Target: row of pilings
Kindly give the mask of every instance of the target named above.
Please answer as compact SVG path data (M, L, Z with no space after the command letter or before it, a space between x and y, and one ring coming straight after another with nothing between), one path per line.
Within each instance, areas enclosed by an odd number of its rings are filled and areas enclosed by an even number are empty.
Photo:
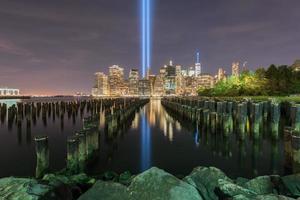
M83 116L85 110L91 113L96 109L95 106L97 106L93 100L78 100L74 101L70 101L42 102L19 102L9 107L4 103L0 104L0 120L3 125L6 121L10 130L15 123L18 126L20 126L24 120L27 124L31 124L36 125L38 119L41 118L45 126L47 126L47 122L52 119L54 121L57 119L64 120L64 116L67 115L69 119L72 118L74 123L76 122L76 118L79 114Z
M211 133L221 133L226 137L233 133L237 134L239 140L243 141L248 135L255 141L261 139L263 132L267 132L269 139L276 140L283 135L284 139L286 159L290 164L291 168L296 169L300 169L300 104L296 104L287 102L261 101L244 100L234 101L205 98L195 98L174 97L170 98L163 98L161 102L163 106L185 119L198 124L200 126ZM285 134L279 134L283 132ZM267 129L270 131L265 131Z
M44 125L47 126L47 122L50 120L55 121L56 119L60 119L63 127L64 117L67 116L69 120L71 117L74 123L76 123L76 118L80 115L82 119L85 112L92 115L99 113L101 109L109 109L114 104L120 102L124 103L124 100L117 98L112 98L108 99L97 99L81 100L63 101L41 102L19 102L9 107L4 103L0 103L0 120L2 124L7 123L10 130L14 125L20 128L24 120L27 126L36 125L37 120L41 118Z
M102 117L101 113L104 113L105 127L108 127L108 133L117 131L121 124L127 122L131 116L147 103L149 102L149 99L130 98L117 98L115 99L99 99L90 101L86 105L93 115L90 117L83 119L83 128L67 139L67 165L65 169L66 173L71 174L76 174L85 171L86 167L98 158L100 147L100 133L105 130L100 128L99 123L101 117ZM40 136L35 138L37 163L36 164L36 177L40 178L49 171L49 154L50 154L48 142L49 138L48 136Z

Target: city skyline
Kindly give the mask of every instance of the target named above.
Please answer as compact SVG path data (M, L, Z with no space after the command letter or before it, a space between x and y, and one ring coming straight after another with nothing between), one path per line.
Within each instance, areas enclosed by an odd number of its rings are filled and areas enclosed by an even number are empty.
M137 69L131 69L127 77L124 72L123 66L113 65L109 67L109 72L107 75L102 71L95 72L94 76L95 76L94 84L91 90L91 95L95 97L116 96L151 96L155 97L170 96L178 95L176 96L197 96L199 88L206 89L212 89L216 83L227 79L227 76L240 77L240 73L249 70L245 67L245 63L241 67L239 62L232 62L231 74L227 73L223 68L219 68L216 74L202 73L202 71L199 52L197 52L194 66L188 67L184 67L180 65L174 64L172 60L159 69L159 74L152 73L150 69L147 70L146 77L144 74L144 66L141 70Z
M117 64L125 68L126 75L132 67L141 70L140 49L140 1L121 2L116 0L87 3L83 1L74 1L71 5L66 1L41 2L30 0L25 3L15 0L0 2L0 23L1 27L0 38L0 85L12 88L20 88L22 94L73 94L77 91L89 93L93 82L93 73L97 71L106 71L109 66ZM172 0L153 1L153 56L151 69L154 73L158 73L159 68L171 59L176 63L186 66L194 66L195 52L200 51L203 72L215 74L219 67L224 67L226 71L230 71L232 61L248 62L249 69L254 69L261 66L267 67L271 64L279 65L284 64L291 65L298 57L300 36L296 33L300 31L299 23L300 15L297 10L300 2L295 0L289 0L288 3L277 0L269 0L262 2L257 0L249 1L242 1L231 0L224 2L213 3L209 1L203 1L191 0L183 5L182 1Z

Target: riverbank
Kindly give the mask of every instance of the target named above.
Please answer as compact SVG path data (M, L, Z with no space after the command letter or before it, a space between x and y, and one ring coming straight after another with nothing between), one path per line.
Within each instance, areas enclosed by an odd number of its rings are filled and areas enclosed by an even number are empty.
M187 177L179 178L159 168L154 167L140 174L132 175L128 172L118 175L112 172L108 172L98 176L90 177L85 174L81 174L69 176L62 174L46 174L42 179L24 178L16 178L12 177L0 179L0 199L22 199L26 200L51 199L68 199L91 200L120 199L124 200L129 199L140 199L185 200L201 199L206 200L229 199L266 199L270 200L285 199L295 199L300 197L300 174L285 176L281 177L277 175L263 176L257 177L251 180L243 178L231 179L219 169L212 167L196 167Z
M211 99L215 100L230 101L241 101L245 100L262 101L275 101L279 103L282 102L296 103L300 103L300 96L298 95L296 96L203 96L191 97L191 99L207 99L211 100Z

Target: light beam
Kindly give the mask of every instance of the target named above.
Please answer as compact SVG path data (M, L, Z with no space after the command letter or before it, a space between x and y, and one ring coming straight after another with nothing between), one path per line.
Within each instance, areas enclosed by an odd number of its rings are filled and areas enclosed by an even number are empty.
M140 0L142 1L141 6L142 13L141 16L142 17L141 22L142 22L141 27L142 36L141 40L142 40L141 44L142 54L142 76L145 77L147 70L151 65L151 0Z

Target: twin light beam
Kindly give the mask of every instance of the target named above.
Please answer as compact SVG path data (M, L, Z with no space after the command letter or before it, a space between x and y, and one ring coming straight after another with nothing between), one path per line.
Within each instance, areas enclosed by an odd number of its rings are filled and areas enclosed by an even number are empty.
M142 18L141 23L142 23L141 27L142 37L142 46L141 44L142 52L142 76L145 77L148 69L150 68L151 64L151 12L151 1L153 0L140 0L142 1L141 6L142 14L141 12Z

